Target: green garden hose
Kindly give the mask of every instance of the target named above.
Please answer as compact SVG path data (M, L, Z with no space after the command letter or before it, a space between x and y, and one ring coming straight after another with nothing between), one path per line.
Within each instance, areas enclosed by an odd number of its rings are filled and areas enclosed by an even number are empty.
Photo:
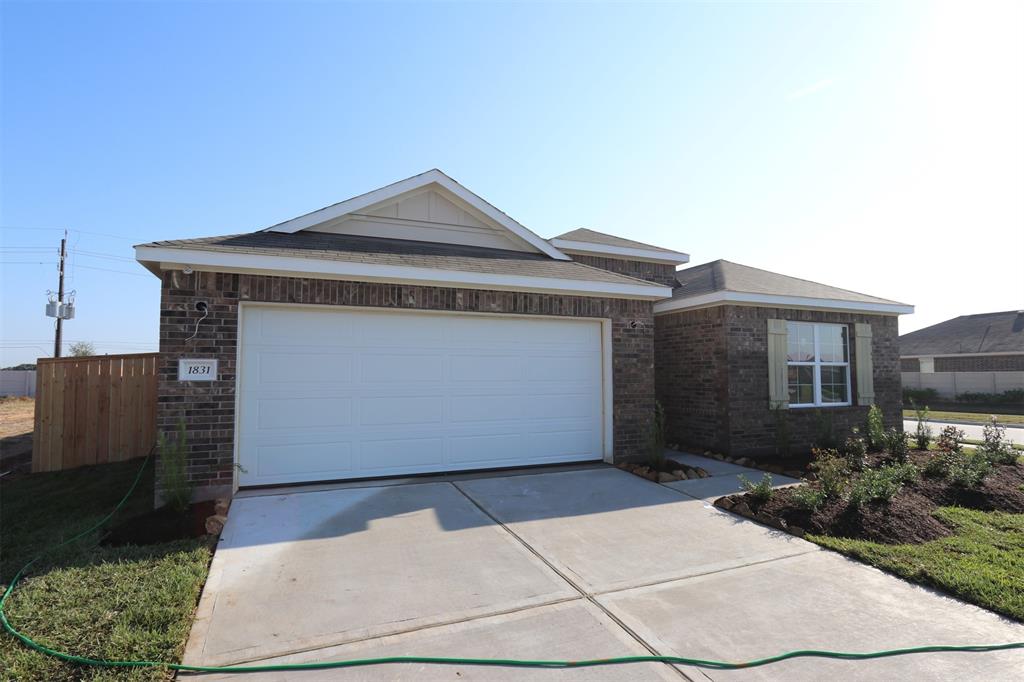
M129 661L97 659L65 653L38 643L11 625L4 609L16 585L30 567L48 552L73 542L103 526L129 499L139 482L152 453L145 459L128 491L112 511L91 527L45 550L30 561L17 572L0 599L0 619L5 630L29 648L63 661L83 665L113 668L136 668L155 667L178 671L242 673L347 668L373 665L403 663L513 667L526 668L578 668L639 663L656 663L679 664L711 669L729 670L758 667L795 658L810 657L844 660L866 660L912 654L947 652L988 652L1013 649L1024 649L1024 642L988 645L935 645L856 653L821 650L799 650L742 662L729 662L676 656L646 655L583 660L543 660L410 656L399 656L277 665L198 666L167 662L136 660Z

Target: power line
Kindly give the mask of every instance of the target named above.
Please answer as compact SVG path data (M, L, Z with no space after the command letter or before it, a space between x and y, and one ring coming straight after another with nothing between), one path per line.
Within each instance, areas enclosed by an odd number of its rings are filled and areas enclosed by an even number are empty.
M134 241L138 238L122 235L77 229L68 229L68 233L74 233L87 234L130 241ZM29 231L63 231L67 228L41 227L18 226L8 225L0 225L0 229L8 230Z
M85 265L79 263L75 265L75 267L108 272L127 275L150 278L151 275L142 273L125 271L112 269L93 266Z

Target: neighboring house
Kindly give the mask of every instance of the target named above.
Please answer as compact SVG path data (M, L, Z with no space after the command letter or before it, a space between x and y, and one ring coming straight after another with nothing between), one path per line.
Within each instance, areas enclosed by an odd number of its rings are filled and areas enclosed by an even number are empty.
M184 419L191 454L188 469L198 497L212 497L248 486L597 460L617 462L649 453L656 397L665 405L669 438L693 447L753 453L774 451L779 414L786 415L795 447L808 441L826 411L838 430L863 421L869 404L877 401L892 424L900 418L895 315L913 311L909 306L720 261L676 272L686 254L588 230L575 230L546 241L436 169L257 232L230 236L157 242L136 247L136 258L162 280L158 425L167 432ZM200 368L178 375L181 359L192 359ZM196 372L209 372L210 381L192 381Z
M901 369L906 372L967 372L990 371L997 372L1024 371L1024 310L1009 311L961 316L900 336Z
M941 398L953 399L966 393L1000 394L1006 391L1024 389L1024 311L1007 311L962 316L900 336L901 367L904 386L917 389L934 389Z

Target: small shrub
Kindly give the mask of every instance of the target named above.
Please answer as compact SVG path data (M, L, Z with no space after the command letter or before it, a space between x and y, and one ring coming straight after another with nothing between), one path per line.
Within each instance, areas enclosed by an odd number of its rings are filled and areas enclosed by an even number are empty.
M663 469L665 462L665 446L666 442L665 429L665 420L664 409L660 402L656 402L654 417L649 438L649 450L647 460L647 464L652 468L659 471Z
M772 410L775 423L775 444L776 454L784 458L789 457L791 450L789 416L789 410L778 407L773 407Z
M192 485L188 480L186 471L187 459L187 440L185 423L183 419L179 419L177 427L175 440L169 441L164 433L159 434L157 444L159 456L160 476L163 497L167 505L176 512L183 513L188 510L191 501Z
M914 404L914 409L917 422L915 432L915 440L917 448L921 450L927 450L932 440L932 430L928 423L929 409L927 405L920 407Z
M1018 404L1024 403L1024 389L1013 389L1000 393L965 392L956 396L956 401L969 404L990 405Z
M941 450L928 461L924 469L925 474L932 477L941 477L953 484L965 488L977 488L992 469L992 465L984 454L975 450L966 451L960 450Z
M989 424L985 425L983 432L983 443L976 449L992 464L1015 464L1018 457L1017 453L1012 444L1005 439L1005 426L1000 424L993 415Z
M965 437L965 432L961 429L959 429L952 425L949 425L943 428L936 443L937 449L943 453L958 453L962 451L962 447L961 443Z
M824 503L827 498L825 491L805 484L792 489L791 498L796 505L801 508L812 511L819 509Z
M984 454L975 451L950 453L944 455L948 458L946 478L953 484L965 488L975 488L979 486L984 478L992 471L992 465Z
M932 388L916 389L907 387L903 387L903 404L912 406L916 403L933 403L939 400L938 390Z
M843 495L849 483L850 471L848 461L835 450L817 450L813 450L814 460L810 466L820 484L822 492L829 498L836 498Z
M815 442L816 447L823 450L833 450L838 448L839 444L834 431L832 415L828 410L819 410L816 415L817 427L817 436Z
M903 463L908 460L910 447L909 444L909 435L901 429L891 428L885 431L884 438L884 449L898 462Z
M868 449L873 452L877 452L883 449L884 445L884 433L885 429L882 412L878 405L872 404L869 409L866 425L866 436Z
M859 433L858 429L854 427L850 436L848 436L844 442L842 453L852 470L859 471L863 470L866 465L867 444L864 439Z
M759 482L753 483L741 474L739 478L742 487L744 491L751 495L754 500L761 503L766 502L773 496L774 492L771 475L765 472Z
M849 496L850 503L856 506L871 502L889 502L902 488L907 476L911 475L904 465L888 465L873 469L868 469L861 473L851 485Z

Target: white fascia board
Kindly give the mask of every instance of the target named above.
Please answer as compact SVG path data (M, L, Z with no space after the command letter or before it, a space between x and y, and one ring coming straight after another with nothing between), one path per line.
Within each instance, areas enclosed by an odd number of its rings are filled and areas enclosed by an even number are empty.
M666 264L678 265L687 263L690 259L689 255L684 253L659 250L614 246L554 238L548 241L554 246L569 253L576 253L586 255L626 258Z
M730 304L839 311L860 312L875 314L892 315L910 314L914 312L914 306L896 303L890 304L848 301L836 299L825 299L740 292L721 291L679 300L663 301L654 305L655 315L690 309Z
M542 253L559 260L571 260L571 258L531 231L436 168L426 172L270 227L265 231L293 233L354 213L414 190L433 184L440 186Z
M161 270L190 268L201 271L232 272L359 281L385 282L432 286L553 293L583 296L624 298L656 301L671 297L671 289L667 286L580 280L447 270L417 267L373 264L297 257L219 252L159 247L137 246L136 259L149 269L156 263Z

